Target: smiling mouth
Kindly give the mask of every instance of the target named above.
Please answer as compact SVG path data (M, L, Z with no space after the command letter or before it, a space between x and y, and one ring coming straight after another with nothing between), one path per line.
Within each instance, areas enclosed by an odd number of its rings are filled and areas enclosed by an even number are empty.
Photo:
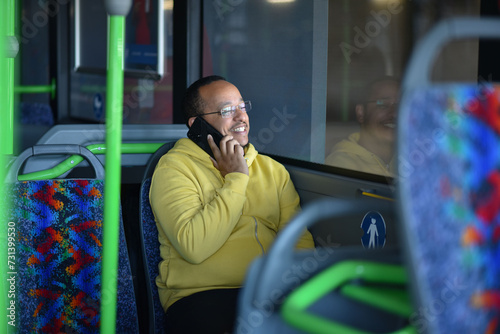
M232 129L231 128L231 132L237 133L244 132L245 132L247 128L246 125L243 125L236 127Z

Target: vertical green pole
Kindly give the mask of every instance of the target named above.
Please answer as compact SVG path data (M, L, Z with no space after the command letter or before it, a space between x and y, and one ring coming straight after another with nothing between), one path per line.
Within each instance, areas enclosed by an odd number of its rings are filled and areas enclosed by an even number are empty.
M108 23L108 59L106 95L106 141L105 172L103 240L102 280L101 297L101 333L115 333L116 327L117 272L118 264L120 205L121 161L121 152L123 99L124 65L125 18L131 7L132 0L104 0L105 7L109 16Z
M14 154L14 88L15 84L14 79L14 59L17 54L19 48L19 44L15 45L11 43L17 43L17 39L15 38L16 30L15 18L16 18L16 0L7 0L7 14L8 12L7 35L10 38L9 49L18 48L15 51L9 50L10 55L7 59L7 86L8 102L6 102L7 106L8 114L5 120L7 124L5 129L7 133L5 138L6 142L6 154Z
M104 207L102 277L101 333L115 333L116 317L116 304L119 232L121 165L122 112L124 72L124 46L125 18L121 16L109 15L107 88L106 97L106 142L107 150L105 158L105 168Z
M14 101L14 58L18 50L12 50L19 46L11 43L17 43L15 36L15 0L3 0L1 5L3 17L0 24L2 25L2 48L4 49L1 61L1 69L2 93L4 96L0 101L1 124L2 150L1 154L13 154Z
M1 0L0 3L0 194L5 194L4 189L4 182L6 174L7 155L13 154L13 114L14 110L13 106L14 96L13 92L14 86L14 59L18 50L18 44L15 38L15 0ZM10 252L8 242L8 233L12 232L9 228L9 224L6 213L7 208L0 206L0 250L0 333L9 333L16 328L10 325L9 321L18 319L20 310L18 306L14 304L12 306L11 301L16 302L16 299L10 290L10 285L8 280L7 272L15 272L15 267L9 270L9 259L15 266L16 254L13 259L8 257Z
M4 41L6 37L5 20L6 13L5 6L5 1L0 1L0 87L0 166L0 193L3 193L5 173L5 163L6 141L5 120L5 115L8 111L5 107L4 103L8 98L6 88L6 73L5 68L6 58ZM0 221L0 281L0 333L7 332L7 291L6 282L7 262L7 245L6 241L7 237L7 220L4 219L4 213L0 207L0 217L2 217L2 221Z

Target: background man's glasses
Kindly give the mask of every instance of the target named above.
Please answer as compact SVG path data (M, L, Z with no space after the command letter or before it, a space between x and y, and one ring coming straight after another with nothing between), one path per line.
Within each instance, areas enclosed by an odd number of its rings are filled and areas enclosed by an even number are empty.
M391 108L392 107L396 107L399 105L399 101L392 99L379 99L375 100L368 101L365 103L375 103L376 108L383 110L387 110Z

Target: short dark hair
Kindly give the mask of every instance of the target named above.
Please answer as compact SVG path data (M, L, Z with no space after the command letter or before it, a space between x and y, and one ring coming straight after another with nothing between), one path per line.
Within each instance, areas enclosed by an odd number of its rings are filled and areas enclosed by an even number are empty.
M399 86L400 82L400 79L396 77L387 75L382 76L375 78L377 79L372 80L362 87L359 97L359 104L365 104L368 97L372 92L375 86L380 83L385 82L393 82L398 84Z
M185 117L186 124L188 125L188 120L192 117L194 117L202 113L204 109L204 102L199 93L200 88L213 82L222 80L227 81L224 77L216 75L211 75L199 79L190 85L187 89L183 98L182 105L182 110Z

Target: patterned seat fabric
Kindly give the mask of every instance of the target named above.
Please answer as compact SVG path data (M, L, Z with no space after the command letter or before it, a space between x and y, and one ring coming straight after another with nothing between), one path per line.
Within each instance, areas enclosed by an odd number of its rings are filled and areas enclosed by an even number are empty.
M149 178L144 180L141 187L141 217L143 237L146 242L144 242L144 253L146 257L146 263L151 291L151 295L153 304L155 320L155 330L158 334L162 332L164 317L164 311L160 303L158 290L156 286L155 279L159 274L158 265L161 261L160 248L159 250L160 244L158 240L158 232L150 204L149 199L149 191L151 183L151 179Z
M9 221L15 222L17 231L18 269L18 283L20 315L18 327L24 333L98 333L100 325L100 306L107 301L106 295L101 296L101 265L103 210L103 180L44 180L20 182L13 184L9 192L12 202ZM120 225L120 235L117 310L117 333L138 333L138 328L135 298L123 229Z
M443 85L414 91L404 106L408 115L404 136L400 139L400 173L402 210L406 223L406 238L413 265L420 302L412 317L416 330L440 333L500 333L500 118L500 85Z
M141 239L143 260L146 270L146 289L148 293L148 303L149 307L151 332L158 333L163 333L164 319L164 311L161 305L159 297L158 289L156 285L156 278L159 274L158 266L162 259L160 254L158 232L156 224L149 200L149 192L153 173L160 158L170 150L175 145L175 141L163 144L150 158L147 163L141 186L140 195L140 224L142 232Z

